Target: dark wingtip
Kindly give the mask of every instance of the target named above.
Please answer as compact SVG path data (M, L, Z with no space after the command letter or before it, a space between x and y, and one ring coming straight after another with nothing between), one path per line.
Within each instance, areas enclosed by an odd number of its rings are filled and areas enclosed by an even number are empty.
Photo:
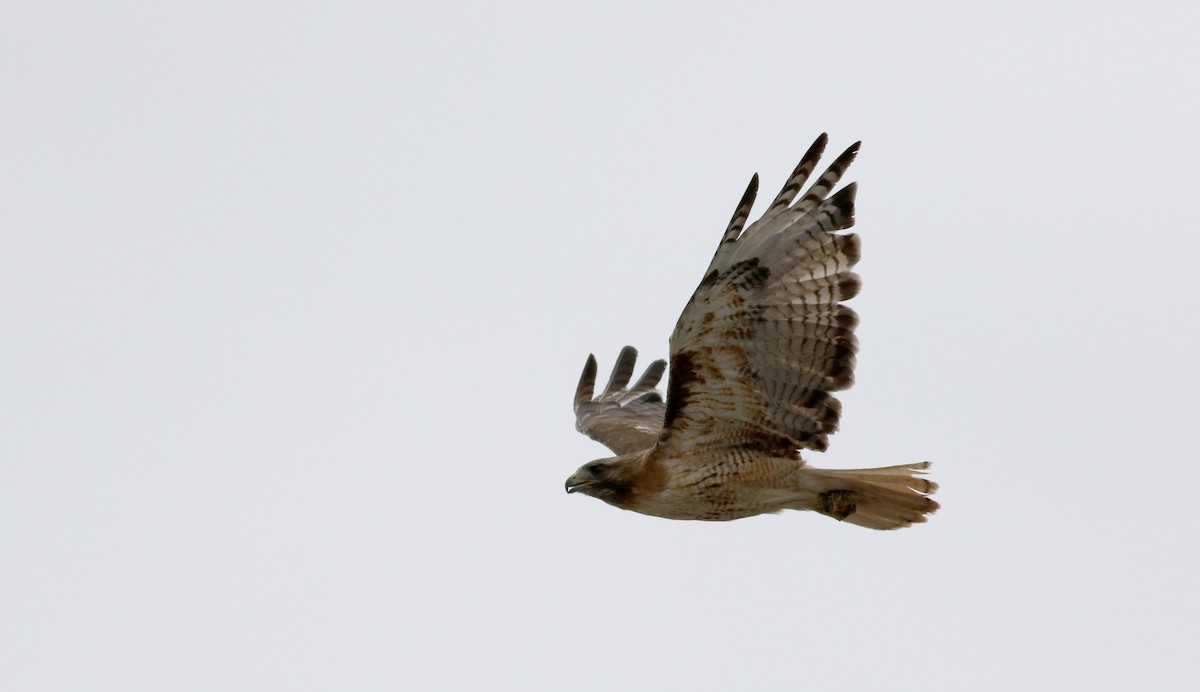
M661 359L654 361L650 364L634 386L629 390L632 392L639 392L653 389L658 384L666 370L667 362Z
M636 364L638 353L636 348L626 345L621 350L618 356L609 380L601 397L609 396L625 388L632 377Z
M576 410L583 404L591 401L594 393L594 384L598 369L597 362L593 354L589 354L580 378L577 388L574 401L574 406Z
M839 156L839 160L844 159L851 161L858 155L862 142L860 139L851 145Z
M819 160L823 154L828 143L828 134L823 132L816 138L805 153L801 158L801 162Z
M759 186L759 176L757 172L753 176L736 208L734 213L722 237L722 243L733 242L739 236L748 218L756 198Z

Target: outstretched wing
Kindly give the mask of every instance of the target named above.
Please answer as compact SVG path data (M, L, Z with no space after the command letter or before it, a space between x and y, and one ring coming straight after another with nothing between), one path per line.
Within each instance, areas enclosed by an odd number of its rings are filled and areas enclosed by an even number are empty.
M655 389L667 367L666 361L655 360L632 387L627 388L635 367L637 350L627 345L620 353L606 388L599 397L593 398L597 366L594 355L589 355L579 382L575 396L576 427L579 431L600 442L619 455L646 450L654 445L659 436L666 406L660 393Z
M859 259L860 247L857 235L835 233L853 226L855 187L853 183L829 195L857 154L858 142L841 154L804 194L796 199L821 157L828 137L823 134L813 143L763 217L741 232L758 184L755 176L725 233L704 278L683 311L671 339L671 364L660 450L671 454L702 448L751 447L783 452L801 448L824 450L840 419L840 403L831 393L851 386L856 350L856 313L840 303L858 294L860 278L850 270Z

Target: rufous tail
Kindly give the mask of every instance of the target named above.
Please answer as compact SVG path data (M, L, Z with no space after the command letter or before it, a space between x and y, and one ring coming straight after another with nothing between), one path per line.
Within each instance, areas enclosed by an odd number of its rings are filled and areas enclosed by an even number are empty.
M916 463L872 469L838 470L805 467L818 489L818 501L815 510L843 521L872 529L890 530L925 522L926 516L937 511L939 504L930 497L938 488L937 484L920 476L931 466L929 462Z

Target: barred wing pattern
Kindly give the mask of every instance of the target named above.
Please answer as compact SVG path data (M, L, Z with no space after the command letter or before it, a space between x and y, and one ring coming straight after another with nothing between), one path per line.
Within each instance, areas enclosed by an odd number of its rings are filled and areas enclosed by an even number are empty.
M593 355L589 355L576 390L574 408L576 415L576 426L579 431L600 442L619 455L647 450L652 447L659 437L665 409L663 398L656 388L667 367L666 361L655 360L631 388L627 388L635 368L637 350L627 345L621 350L607 385L601 395L593 399L597 363Z
M860 257L858 236L835 233L853 226L856 183L829 195L857 154L858 142L842 153L802 196L795 200L817 165L828 139L824 133L814 142L761 219L742 230L757 192L757 174L752 180L725 233L704 278L680 316L671 340L671 365L663 427L656 452L672 456L705 449L744 447L787 454L797 449L826 450L829 435L837 430L841 404L831 393L851 386L857 342L853 332L858 320L854 310L839 304L859 293L860 279L851 270Z

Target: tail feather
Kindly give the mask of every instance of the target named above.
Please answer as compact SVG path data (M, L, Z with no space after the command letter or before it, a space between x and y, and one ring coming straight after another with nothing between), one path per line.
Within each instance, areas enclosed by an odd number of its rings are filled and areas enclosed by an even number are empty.
M810 473L818 492L818 505L813 509L843 521L872 529L890 530L925 522L926 516L937 511L939 504L930 497L938 488L937 484L921 476L930 466L929 461L881 468L846 470L804 468Z

